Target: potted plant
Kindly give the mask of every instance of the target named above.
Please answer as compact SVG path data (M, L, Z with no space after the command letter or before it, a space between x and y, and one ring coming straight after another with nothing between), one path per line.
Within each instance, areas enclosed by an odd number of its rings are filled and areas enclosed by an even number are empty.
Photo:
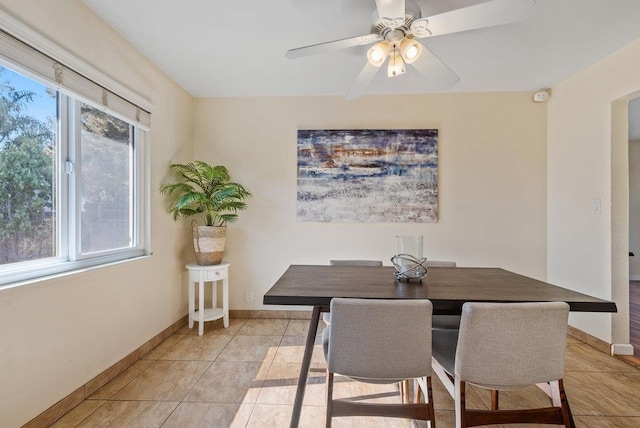
M202 160L185 164L171 164L170 169L179 181L161 186L160 193L173 197L168 212L172 214L174 220L195 216L200 216L204 225L198 225L196 221L192 221L193 240L196 260L199 265L212 265L219 264L222 260L226 236L226 224L237 221L238 216L237 212L246 208L245 199L252 195L241 185L231 181L229 173L225 166L212 166Z

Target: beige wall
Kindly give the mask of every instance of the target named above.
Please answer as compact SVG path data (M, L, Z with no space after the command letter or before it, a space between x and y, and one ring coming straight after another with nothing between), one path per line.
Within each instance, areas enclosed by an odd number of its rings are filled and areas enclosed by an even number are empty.
M626 151L628 140L625 129L627 117L626 101L640 89L640 40L637 40L591 67L553 88L553 95L548 105L548 280L562 286L615 301L619 312L612 316L604 314L571 314L571 324L608 342L628 343L628 227L624 226L628 219L628 192L624 187L628 184ZM596 198L602 199L602 214L591 213L591 201Z
M339 97L243 98L213 98L197 100L195 126L195 158L229 166L233 179L246 185L254 194L247 211L241 213L239 222L229 227L226 258L231 261L231 308L261 309L262 296L290 264L316 263L324 264L333 258L382 259L387 265L395 250L395 234L424 234L425 257L454 260L463 266L497 266L541 279L546 279L546 105L533 103L530 93L502 93L498 94L450 94L415 96L374 96L348 102ZM298 129L439 128L439 222L431 224L399 223L317 223L296 221L296 133ZM254 303L245 303L245 291L254 291Z
M164 211L162 200L157 191L170 160L187 160L192 158L193 117L193 99L95 15L78 0L62 0L51 2L32 0L0 0L1 8L96 68L150 100L155 107L152 119L151 150L151 224L153 255L146 259L76 274L7 291L0 291L0 427L13 427L22 425L163 330L186 313L186 281L183 277L183 263L189 257L186 226L174 223Z

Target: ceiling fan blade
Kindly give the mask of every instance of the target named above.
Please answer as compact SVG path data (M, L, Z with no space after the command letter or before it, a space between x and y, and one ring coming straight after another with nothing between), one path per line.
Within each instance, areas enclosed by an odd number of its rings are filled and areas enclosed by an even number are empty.
M405 12L405 0L376 0L376 5L380 19L384 20L386 18L390 20L394 20L400 18L402 22L404 22Z
M381 40L381 38L375 33L365 35L321 43L303 47L292 49L286 52L285 57L289 59L299 58L304 56L313 55L339 49L347 48L356 46L369 44Z
M422 37L435 36L494 26L525 20L535 5L535 0L494 0L415 20L410 27L416 37Z
M424 46L421 56L415 62L411 63L425 78L435 82L440 89L446 89L456 84L461 78L454 72L432 52Z
M364 91L376 75L380 68L372 65L367 61L367 62L354 83L349 90L345 97L348 100L352 100L357 98L361 96L364 92Z

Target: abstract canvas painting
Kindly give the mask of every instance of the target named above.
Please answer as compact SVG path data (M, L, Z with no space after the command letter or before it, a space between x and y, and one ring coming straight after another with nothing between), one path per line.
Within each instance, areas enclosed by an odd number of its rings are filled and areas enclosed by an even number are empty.
M297 221L334 222L437 222L437 203L438 129L404 129L400 130L299 130L297 140L297 178L298 182L297 199Z

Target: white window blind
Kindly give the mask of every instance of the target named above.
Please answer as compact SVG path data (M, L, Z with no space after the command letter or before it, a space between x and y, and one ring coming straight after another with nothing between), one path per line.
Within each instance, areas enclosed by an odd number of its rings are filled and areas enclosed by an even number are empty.
M147 132L150 128L150 113L142 108L95 82L83 76L56 60L5 32L0 29L0 57L15 67L42 79L59 91L76 97L115 116L132 123Z

